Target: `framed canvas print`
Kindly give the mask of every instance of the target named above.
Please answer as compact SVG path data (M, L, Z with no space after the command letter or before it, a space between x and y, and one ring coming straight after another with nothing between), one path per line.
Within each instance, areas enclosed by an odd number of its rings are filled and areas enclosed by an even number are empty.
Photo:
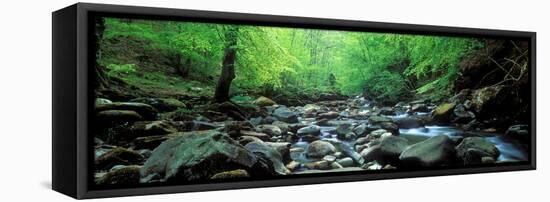
M535 44L535 32L509 31L279 16L79 3L53 12L53 189L76 198L88 198L306 184L535 169Z

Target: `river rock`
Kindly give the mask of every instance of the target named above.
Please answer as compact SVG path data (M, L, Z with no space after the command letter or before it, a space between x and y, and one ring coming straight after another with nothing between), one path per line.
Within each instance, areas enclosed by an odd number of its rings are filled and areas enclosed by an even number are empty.
M116 122L132 122L136 121L143 120L143 117L136 112L135 111L127 110L105 110L97 113L96 116L97 120L103 123Z
M352 123L348 122L341 122L336 128L336 134L340 135L344 135L348 133L352 132L353 128L353 127Z
M275 136L279 136L282 134L282 130L278 127L274 125L273 125L263 124L265 125L260 125L255 127L255 130L258 132L264 133L272 137Z
M312 135L318 136L320 133L320 127L316 125L311 125L309 126L308 126L301 128L297 131L297 133L299 136Z
M139 121L132 124L127 130L124 134L126 136L125 139L134 139L138 137L155 136L168 134L177 132L177 130L175 126L169 121L163 120L159 120L161 121Z
M496 85L498 86L493 86L487 87L473 91L472 96L472 106L475 111L479 114L482 114L490 112L491 110L495 108L495 105L499 105L500 101L503 100L503 96L499 96L503 93L504 86L502 85Z
M456 105L453 111L454 118L453 122L458 123L468 123L473 120L475 119L475 115L473 112L467 111L465 106L463 104L460 104Z
M138 152L120 147L117 147L103 154L95 159L95 168L98 170L108 170L117 165L135 165L140 164L143 160L143 156L138 153Z
M163 112L167 112L176 110L182 108L187 108L186 104L174 98L135 98L137 99L132 99L131 102L144 103L152 106L159 111Z
M331 169L330 164L329 162L322 160L323 161L319 161L313 162L305 163L305 166L310 169L322 170L326 170Z
M448 123L450 120L453 113L453 111L456 105L453 103L443 103L434 109L431 116L432 116L433 121L440 123Z
M500 152L496 146L492 143L484 138L480 137L468 137L463 139L461 143L456 147L457 155L460 159L462 159L465 164L473 164L480 163L482 157L487 156L497 159L500 154Z
M394 109L390 107L382 107L381 109L380 107L379 114L384 115L393 116L391 115L396 115L396 113Z
M397 125L400 129L406 129L415 128L424 127L424 123L423 122L420 118L414 117L405 117L397 119L395 121Z
M399 128L396 123L390 122L381 122L383 123L379 123L380 127L395 135L399 135Z
M370 116L368 119L369 123L374 124L385 122L389 122L393 121L389 118L380 116Z
M237 170L226 171L218 173L212 176L210 179L216 180L217 179L231 179L246 178L250 177L250 176L246 170L240 169L235 169Z
M289 174L290 172L285 166L283 162L283 158L281 154L275 149L262 142L260 142L254 141L256 142L251 142L245 145L245 148L255 154L270 161L273 166L274 170L279 174L282 175Z
M302 164L296 161L292 161L286 165L286 168L292 172L298 169L301 165Z
M269 106L276 105L277 103L270 99L266 97L262 96L258 98L253 102L257 105L260 106Z
M291 161L292 160L290 156L290 149L292 144L288 142L265 142L265 144L271 147L277 151L281 154L283 163L287 163Z
M273 115L274 116L279 120L288 123L298 123L298 117L297 113L291 111L286 107L282 106L274 110Z
M429 110L426 104L422 103L417 103L419 104L413 104L410 109L410 112L429 112Z
M100 105L107 104L111 104L112 102L113 101L103 98L96 98L95 101L95 106Z
M124 166L120 168L112 170L96 180L96 184L99 185L135 185L139 184L140 180L140 166L132 165L130 166Z
M256 137L252 136L241 136L236 139L239 143L240 144L243 146L244 146L249 143L251 142L255 142L255 141L259 142L263 142L262 140Z
M528 125L512 125L514 126L510 126L505 133L505 135L513 139L518 140L522 143L527 144L530 142L530 138L529 127Z
M242 169L247 171L252 177L257 176L271 176L275 174L274 168L266 159L258 157L225 134L215 131L204 134L199 134L195 132L181 134L164 142L156 148L151 156L145 163L141 169L141 176L146 177L153 174L159 174L164 181L175 181L182 182L208 179L218 173L229 170Z
M453 141L449 137L445 135L438 135L412 145L407 147L401 154L399 157L400 161L400 165L407 167L428 167L446 165L450 165L455 161L456 157L456 152Z
M114 103L96 105L95 110L98 112L110 110L125 110L137 112L138 114L146 120L155 120L157 116L157 110L150 105L142 103L132 102L112 102Z
M361 156L367 161L377 161L383 164L397 164L399 160L399 156L406 148L409 144L405 138L394 136L389 136L381 139L381 141L378 145L365 149L361 152Z
M338 160L337 161L341 166L346 167L350 167L354 166L354 161L353 159L349 157L346 157Z
M329 120L334 119L339 117L339 113L334 111L328 111L330 112L322 113L317 115L317 119L325 119Z
M376 138L380 138L383 134L387 133L388 131L384 129L380 129L373 131L369 133L369 136ZM371 140L373 139L371 138L370 138Z
M270 140L271 136L267 135L268 134L252 131L240 131L240 134L243 136L250 136L255 137L263 141L267 141Z
M324 156L332 154L336 152L336 148L330 143L325 141L319 140L318 140L311 142L307 147L305 153L306 151L306 156L310 158L323 158Z
M341 140L349 141L353 140L357 138L357 135L353 132L349 131L351 132L349 132L345 134L337 134L337 138Z

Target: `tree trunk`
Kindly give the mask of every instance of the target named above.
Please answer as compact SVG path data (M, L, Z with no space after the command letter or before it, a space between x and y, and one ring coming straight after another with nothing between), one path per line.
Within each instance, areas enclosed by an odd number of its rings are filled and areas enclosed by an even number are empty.
M94 68L96 76L96 82L94 87L97 89L100 88L107 88L108 85L107 76L104 69L98 64L98 60L102 59L101 58L100 46L103 35L105 28L105 22L103 18L97 17L99 18L95 18L95 51L96 60L95 63Z
M222 65L222 70L215 92L214 98L215 102L224 102L229 100L229 94L230 86L232 81L235 77L235 63L237 50L238 32L238 28L234 26L230 26L225 33L225 43L224 57Z

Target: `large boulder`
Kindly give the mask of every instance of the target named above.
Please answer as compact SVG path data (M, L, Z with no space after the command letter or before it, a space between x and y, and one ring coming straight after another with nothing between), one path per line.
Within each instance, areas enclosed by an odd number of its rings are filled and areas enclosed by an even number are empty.
M266 97L262 96L258 98L253 102L257 105L260 106L269 106L276 105L277 103L270 99Z
M274 168L269 161L256 155L248 150L225 134L215 131L204 134L193 133L182 133L175 137L164 142L156 148L141 169L141 176L145 177L156 174L161 176L162 181L176 181L181 182L210 179L215 174L226 171L240 169L246 170L252 176L270 176L275 174Z
M453 112L454 109L456 105L455 103L443 103L434 109L431 116L432 116L433 121L440 123L448 123L451 119Z
M376 124L384 122L389 122L393 121L389 118L381 116L370 116L368 119L369 123L374 124Z
M157 110L150 105L142 103L132 102L111 102L113 103L103 104L99 104L95 106L95 110L98 112L110 110L122 110L133 111L137 113L146 120L155 120L157 117Z
M465 164L477 164L481 163L481 159L484 157L490 157L496 160L500 154L500 152L496 146L496 145L492 143L484 138L480 137L468 137L463 139L461 143L456 147L457 155Z
M454 147L454 143L448 136L444 135L438 135L412 145L407 147L399 156L400 164L405 167L431 167L436 166L449 165L455 162L456 156L456 151Z
M471 99L473 109L479 114L482 114L487 113L496 108L496 105L499 105L503 99L504 98L500 95L503 93L504 86L502 85L498 85L496 86L492 86L483 88L476 90L472 93L472 101Z
M332 154L336 152L336 148L330 143L325 141L320 140L316 140L309 144L306 149L306 156L310 158L323 158L324 156Z
M365 149L361 152L361 156L368 162L372 161L376 161L383 164L390 164L395 165L398 163L400 154L409 146L409 142L404 138L396 136L389 136L381 138L380 144Z
M282 106L274 110L273 115L274 116L279 120L288 123L298 123L298 114L292 111L291 111L286 107Z
M275 149L262 142L255 141L249 143L245 145L245 148L255 154L270 161L274 169L278 174L283 175L290 173L290 172L285 166L283 162L283 158L281 154Z
M458 123L468 123L473 120L475 119L475 114L472 112L467 110L464 104L460 104L456 105L453 111L453 113L454 117L453 122Z
M135 98L137 99L132 99L131 102L143 103L148 104L152 106L156 109L162 112L167 112L176 110L182 108L187 108L186 104L174 98Z
M136 112L135 111L127 110L105 110L103 111L97 112L96 116L96 120L102 123L111 123L128 122L132 122L136 121L143 120L143 117Z

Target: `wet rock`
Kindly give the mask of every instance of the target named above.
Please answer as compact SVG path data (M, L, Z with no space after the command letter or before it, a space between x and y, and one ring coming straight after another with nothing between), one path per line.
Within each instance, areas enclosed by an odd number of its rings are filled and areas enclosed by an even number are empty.
M323 158L324 156L332 154L336 152L336 148L330 143L325 141L317 140L309 144L305 152L306 152L306 156L310 158Z
M354 161L353 159L349 157L345 157L345 158L340 159L337 161L341 166L346 167L350 167L354 166Z
M375 138L379 138L384 134L388 132L387 130L383 129L380 129L373 131L370 133L369 132L369 136L371 136Z
M247 145L248 143L257 141L258 142L263 142L262 140L256 137L250 136L241 136L237 138L237 141L243 146Z
M101 111L96 114L96 118L99 122L103 123L120 122L132 122L136 121L143 120L143 117L136 112L135 111L127 110L103 110L105 111Z
M502 85L498 85L496 86L486 87L481 89L475 90L472 94L472 108L479 114L489 113L490 112L495 109L495 105L499 105L500 101L504 99L500 96L502 92L503 93L504 86Z
M268 135L267 134L253 131L240 131L240 134L243 136L248 136L255 137L263 141L267 141L272 137Z
M339 124L336 129L336 134L341 135L346 135L348 133L352 132L353 128L354 130L352 123L348 122L344 122L340 124Z
M164 135L177 132L178 131L173 123L165 120L159 121L139 121L135 122L130 126L121 135L122 137L116 137L116 139L121 140L132 140L139 137L156 136Z
M321 111L321 106L314 104L307 104L303 107L304 113L308 113L313 114Z
M330 164L329 162L323 160L321 161L312 162L308 163L305 163L305 166L310 169L326 170L331 169Z
M299 162L295 161L292 161L286 165L286 168L292 172L298 169L301 165Z
M320 138L318 135L305 135L301 137L301 140L305 141L310 143L321 139Z
M530 143L530 139L529 126L527 125L512 125L514 126L510 126L505 133L505 135L513 139L518 140L522 143L526 144Z
M370 162L369 162L362 166L364 169L369 170L380 170L384 167L376 161L372 161Z
M365 149L361 152L361 156L367 161L377 161L383 164L397 164L399 161L399 157L402 152L410 145L407 140L401 137L393 136L389 136L381 139L381 141L378 145Z
M457 104L453 111L454 118L453 122L458 123L468 123L473 120L475 119L475 115L473 112L467 111L465 106L462 104Z
M269 106L276 105L277 103L270 99L266 97L262 96L258 98L253 102L257 105L260 106Z
M453 113L453 111L456 105L453 103L444 103L436 107L432 113L432 117L433 121L440 123L448 123L451 119L451 117Z
M163 112L167 112L176 110L182 108L186 108L187 106L182 102L174 98L135 98L137 99L132 99L131 102L144 103L150 105L159 111Z
M212 176L210 179L216 180L217 179L231 179L246 178L250 177L250 176L246 170L241 169L237 169L235 170L227 171L218 173Z
M117 147L103 154L95 159L95 168L98 170L108 170L113 167L117 165L135 165L140 164L143 160L143 156L138 153L139 152L119 147Z
M461 143L456 147L457 155L460 159L462 159L465 164L472 164L481 163L481 158L487 156L491 157L495 159L500 155L500 151L498 149L495 145L484 138L480 137L468 137L463 139Z
M324 157L321 159L330 163L335 162L336 160L336 156L330 155L328 155Z
M95 102L95 106L107 104L111 104L112 102L113 101L103 98L96 98Z
M353 129L353 132L359 137L363 137L367 135L367 134L371 132L368 126L366 125L368 124L361 124L359 125Z
M353 140L357 138L357 136L353 131L352 133L351 131L347 133L342 135L343 134L337 134L337 138L341 140L349 141Z
M272 116L268 116L266 117L261 120L261 124L271 124L276 121L278 121L277 118L276 118Z
M215 131L204 134L200 134L195 132L189 133L184 133L166 141L157 147L141 169L141 176L144 177L154 174L160 175L164 181L175 181L182 182L208 179L218 173L230 170L242 169L247 171L251 177L258 176L271 176L275 174L273 166L265 159L259 157L246 149L237 142L225 134Z
M281 129L278 127L274 125L270 125L264 124L265 125L260 125L255 127L255 130L258 132L264 133L268 135L273 137L274 136L280 136L282 133Z
M407 167L428 167L445 165L449 165L455 162L456 157L456 152L453 141L449 137L445 135L438 135L412 145L408 147L403 151L399 157L400 161L400 165Z
M298 123L298 117L297 113L291 111L286 107L282 106L274 110L273 115L274 116L279 120L288 123Z
M136 185L140 183L140 166L132 165L130 166L124 166L120 168L114 170L107 173L98 179L96 180L96 184L99 185Z
M415 104L411 106L410 111L411 112L429 112L429 109L426 104L420 103L419 104Z
M283 158L281 154L275 149L262 142L260 142L254 141L256 142L251 142L247 144L246 144L245 148L255 154L261 157L266 159L272 164L274 169L278 174L282 175L289 174L290 172L285 166L283 162Z
M313 135L318 136L320 133L320 127L316 125L312 125L305 127L301 128L297 131L297 135L302 136L309 135Z
M329 120L338 118L339 117L339 113L334 111L328 111L330 112L322 113L317 115L317 119L325 119Z
M279 152L282 157L282 159L283 163L287 163L291 161L292 160L290 156L290 149L292 144L288 142L265 142L265 144L271 147L277 151Z
M122 111L133 111L137 113L146 120L152 120L156 119L158 111L150 105L142 103L130 102L112 102L114 103L96 105L95 110L100 113L103 111L113 110Z
M285 133L290 132L290 124L280 121L276 121L271 124L272 125L274 125L280 128L282 133L283 134L287 134Z
M406 129L415 128L424 127L424 123L420 118L414 117L403 117L405 118L400 118L395 120L395 121L397 125L400 129Z

